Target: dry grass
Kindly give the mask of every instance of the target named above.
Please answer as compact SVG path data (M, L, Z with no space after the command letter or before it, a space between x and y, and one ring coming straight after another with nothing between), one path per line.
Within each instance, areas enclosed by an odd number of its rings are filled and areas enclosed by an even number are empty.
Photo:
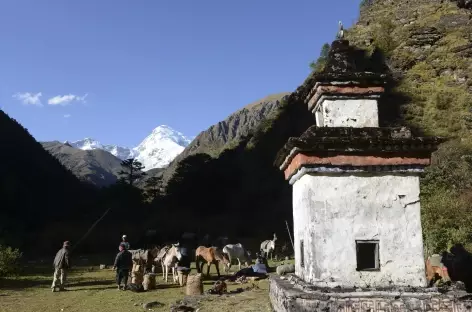
M68 291L52 293L50 287L52 280L52 270L48 267L36 267L18 278L0 280L0 311L5 312L15 311L30 312L62 311L69 312L76 311L85 312L144 311L142 304L146 302L157 301L164 305L153 311L170 311L170 306L185 297L184 289L173 285L164 283L159 275L157 279L158 285L156 290L140 293L136 293L129 291L117 291L112 270L99 270L97 266L93 266L93 270L89 267L81 267L72 271L69 276ZM238 293L220 296L216 295L205 296L199 303L200 311L216 311L220 312L231 311L271 311L268 295L268 280L255 281L256 288ZM239 288L246 288L253 283L243 284L228 283L228 291L233 291ZM212 287L214 280L205 280L204 285L205 291ZM212 278L217 277L212 266ZM237 270L237 266L231 270ZM196 273L193 268L192 273Z

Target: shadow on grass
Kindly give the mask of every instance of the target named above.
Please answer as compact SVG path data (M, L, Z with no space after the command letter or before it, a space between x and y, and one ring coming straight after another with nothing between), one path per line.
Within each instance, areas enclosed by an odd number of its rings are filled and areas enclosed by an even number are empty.
M35 274L32 273L28 274L23 274L19 277L15 278L6 278L4 279L0 278L0 290L22 290L28 288L50 286L52 283L53 277L52 273L50 274ZM115 284L114 280L92 280L84 278L78 277L72 277L68 280L67 285L71 287L82 286L105 286Z
M202 282L205 285L214 285L215 282L219 280L228 280L233 275L222 275L219 277L216 275L213 275L209 276L205 276Z
M20 278L18 279L0 279L0 289L3 290L21 290L26 288L37 287L48 285L51 285L52 281L52 277L51 280L39 279L26 279Z
M74 287L83 286L83 287L90 286L106 286L111 285L117 283L113 280L93 280L83 281L81 280L77 282L72 282L68 285L70 285L70 287Z
M50 266L46 266L42 265L44 266L24 266L20 272L20 276L27 277L27 276L44 277L50 277L52 278L54 271L54 269Z
M66 291L80 291L97 290L102 290L115 289L118 287L114 286L106 286L102 287L95 287L79 288L75 288L69 289Z
M165 289L178 288L182 288L179 285L175 284L156 284L155 290L160 289Z

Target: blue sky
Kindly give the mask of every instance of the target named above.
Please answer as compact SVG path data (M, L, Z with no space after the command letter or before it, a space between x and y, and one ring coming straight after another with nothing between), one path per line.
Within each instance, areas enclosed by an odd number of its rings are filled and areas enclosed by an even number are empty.
M294 90L309 74L309 62L318 57L322 43L333 41L340 19L348 28L358 17L359 0L316 1L312 0L240 0L236 1L206 0L199 1L191 0L3 0L0 4L0 108L19 121L38 140L77 140L87 137L98 138L102 143L135 146L158 125L165 124L189 136L195 135L247 104L270 94Z

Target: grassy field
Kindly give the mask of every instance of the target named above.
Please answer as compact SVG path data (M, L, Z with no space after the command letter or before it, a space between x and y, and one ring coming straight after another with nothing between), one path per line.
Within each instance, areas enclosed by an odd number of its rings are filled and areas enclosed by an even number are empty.
M71 271L67 287L68 291L52 293L50 288L52 280L52 268L36 266L30 268L20 277L0 280L0 312L7 312L30 312L39 312L60 311L69 312L76 311L85 312L144 311L142 304L148 302L157 301L163 305L152 310L155 311L170 311L170 306L185 298L185 289L171 284L165 284L161 275L157 277L157 289L141 293L136 293L129 291L117 291L115 283L115 273L110 269L99 270L98 266L81 266ZM232 311L244 312L249 311L271 311L268 295L268 279L244 284L228 283L228 292L234 291L239 288L244 288L242 292L224 295L207 295L200 298L198 303L199 311L217 311L221 312ZM204 285L205 292L213 285L214 280L205 280ZM216 279L216 271L212 265L211 278ZM192 275L196 272L193 263ZM233 272L237 270L237 266L232 268Z

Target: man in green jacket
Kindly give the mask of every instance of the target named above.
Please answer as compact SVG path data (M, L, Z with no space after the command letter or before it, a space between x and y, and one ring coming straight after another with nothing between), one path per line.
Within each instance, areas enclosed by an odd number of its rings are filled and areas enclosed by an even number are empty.
M65 290L64 286L66 282L68 270L70 269L71 265L69 253L70 243L68 240L63 243L63 248L60 249L56 254L53 265L54 267L54 271L53 282L51 287L53 292L55 292L57 287L61 290Z

